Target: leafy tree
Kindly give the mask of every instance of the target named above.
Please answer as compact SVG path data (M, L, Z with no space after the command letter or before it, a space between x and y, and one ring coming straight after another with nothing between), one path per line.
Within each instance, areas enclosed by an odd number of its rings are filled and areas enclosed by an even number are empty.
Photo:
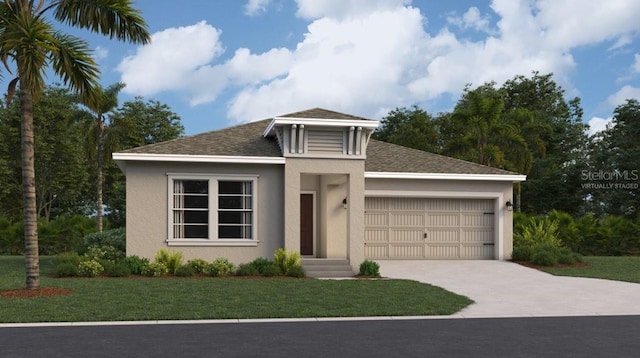
M115 151L174 139L183 135L184 131L180 117L166 105L154 100L146 100L141 97L137 97L133 100L127 101L119 108L109 114L109 125L108 132L111 143L109 149ZM110 222L116 226L124 225L125 201L125 180L124 176L110 156L104 161L104 185L105 203L110 211Z
M113 135L109 135L109 129L114 129L110 125L107 115L117 107L118 103L118 94L126 85L120 82L110 86L105 89L99 86L97 88L98 96L97 100L86 103L87 107L90 111L94 119L91 123L86 143L87 153L88 158L96 163L96 190L97 198L96 202L97 210L97 223L98 231L102 233L103 227L103 181L104 163L108 161L116 145Z
M374 132L373 137L375 139L408 147L431 152L437 152L438 136L438 132L431 116L425 111L415 106L409 108L397 108L384 117L381 122L381 127Z
M553 79L551 73L542 75L538 72L533 72L531 78L519 75L505 82L501 89L504 95L505 112L510 113L525 110L532 114L528 125L519 123L534 157L526 182L522 183L522 206L524 211L532 213L543 214L554 209L576 214L583 211L585 194L580 182L580 172L586 168L588 136L585 131L586 127L582 122L582 111L579 97L566 101L564 91Z
M71 26L85 29L121 40L126 40L136 43L148 43L151 37L139 12L132 7L129 0L56 0L45 6L44 0L37 3L27 0L6 0L0 4L0 57L9 72L9 62L13 63L17 76L9 84L7 99L11 101L17 88L19 93L21 113L22 172L23 200L23 216L25 240L26 289L34 289L39 287L39 262L38 249L33 107L33 102L39 98L44 89L44 77L46 69L51 66L55 74L74 90L82 94L86 101L91 102L97 99L96 87L99 71L86 41L64 33L55 29L46 16L51 10L53 19Z
M444 153L459 158L472 161L481 164L516 171L525 171L531 160L531 155L528 146L513 117L504 116L504 102L500 92L495 89L493 83L488 83L473 90L466 88L452 115L451 120L456 128L460 129L459 136L444 144Z
M638 217L640 208L640 198L637 186L640 178L640 141L640 102L636 99L627 99L625 103L615 108L613 115L612 125L594 138L590 159L591 163L588 173L592 176L586 179L593 184L616 186L620 187L595 188L590 190L591 208L597 213L604 213L632 217Z
M37 206L38 216L48 220L59 215L77 213L80 207L85 205L88 186L88 178L84 156L81 150L83 139L82 121L85 119L79 107L79 98L67 89L54 86L47 86L39 100L34 106L35 148L38 155L35 159ZM22 208L19 203L22 193L20 182L20 109L18 104L14 102L10 106L0 110L0 157L2 157L0 168L4 175L0 175L0 214L14 221L22 220Z

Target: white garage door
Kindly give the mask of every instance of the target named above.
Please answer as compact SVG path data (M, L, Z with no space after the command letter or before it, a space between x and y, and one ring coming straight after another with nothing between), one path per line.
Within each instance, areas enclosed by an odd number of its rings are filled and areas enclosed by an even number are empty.
M493 259L495 239L494 230L494 200L478 199L392 198L367 197L365 201L365 257L372 259Z

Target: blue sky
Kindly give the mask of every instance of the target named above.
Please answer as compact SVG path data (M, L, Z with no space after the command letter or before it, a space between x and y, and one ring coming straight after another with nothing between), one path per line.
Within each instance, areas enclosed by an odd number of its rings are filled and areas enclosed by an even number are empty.
M81 31L73 32L88 40L101 67L104 87L121 80L127 84L121 97L123 101L139 95L168 104L182 119L188 135L314 107L322 107L378 120L396 107L418 105L431 113L450 110L466 84L478 85L492 80L500 84L518 74L529 76L532 71L552 72L568 97L580 96L586 119L597 131L611 118L613 109L627 98L640 98L640 0L503 0L485 1L453 0L449 1L425 0L137 0L134 5L142 11L153 35L152 43L144 47L120 43Z

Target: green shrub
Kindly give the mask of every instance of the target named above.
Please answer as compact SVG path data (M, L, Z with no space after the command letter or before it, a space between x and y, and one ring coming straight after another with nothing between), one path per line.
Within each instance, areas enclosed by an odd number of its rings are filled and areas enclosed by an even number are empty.
M99 262L95 260L88 260L86 261L82 261L78 266L78 271L79 275L86 277L93 277L98 276L103 273L104 269L103 265Z
M360 264L359 269L359 276L380 277L379 266L379 264L374 261L369 260L365 260Z
M206 260L200 259L192 259L194 260L189 260L187 263L188 267L189 265L195 274L202 274L207 272L207 266L209 265Z
M568 265L572 265L576 263L575 257L573 253L565 254L567 253L560 253L558 256L558 263L561 264Z
M532 258L531 260L533 264L543 266L552 266L558 263L558 252L552 247L545 247L539 249L532 254Z
M90 246L84 255L87 259L91 260L95 260L102 263L109 262L113 263L122 260L125 256L123 252L112 246L104 245L106 246Z
M74 277L79 275L78 265L70 262L64 262L57 265L54 270L57 277Z
M629 219L620 216L612 215L607 215L598 222L598 227L596 230L598 237L595 250L597 254L617 256L626 255L640 249L640 229Z
M189 265L180 265L175 271L175 275L181 277L189 277L194 275L195 273L193 268Z
M141 272L142 276L155 277L159 277L168 274L169 272L168 268L163 263L155 262L149 262L149 263L143 266Z
M221 257L214 260L214 261L208 264L205 270L205 273L211 276L218 277L230 275L235 272L235 265L226 258Z
M306 273L304 269L301 265L298 265L294 266L290 266L286 274L287 276L292 277L302 278L306 276Z
M135 255L131 255L133 256L126 257L124 261L128 267L131 274L137 275L141 275L142 273L143 268L149 264L151 262L146 258L141 258Z
M264 275L266 270L272 270L267 267L274 265L275 264L273 261L263 257L258 257L249 263L249 265L253 267L257 272L258 274L263 275Z
M69 263L77 267L83 259L82 258L78 253L74 252L64 252L55 256L54 263L55 267L64 264Z
M262 268L262 272L260 272L263 276L268 277L276 276L280 276L283 274L279 265L273 263L270 265L265 266Z
M237 269L236 271L236 275L239 276L255 276L260 274L256 268L253 265L249 264L240 264Z
M512 252L512 260L515 261L530 261L531 259L532 253L533 251L531 247L527 246L517 246L519 247L514 247L514 248Z
M182 265L183 260L183 256L182 252L178 251L170 251L165 249L161 249L163 250L158 251L155 257L155 262L164 265L167 269L169 274L175 274L176 270Z
M543 246L561 247L561 243L558 237L558 230L559 226L558 221L550 219L546 217L531 217L520 225L517 226L514 235L514 248L525 246L528 246L534 249Z
M131 271L127 263L123 260L118 262L112 262L108 261L102 263L104 267L104 275L111 277L125 277L130 275Z
M283 248L280 248L275 251L274 256L274 262L280 269L283 274L287 274L291 267L300 266L301 262L299 253L295 251L288 251Z
M82 251L83 247L83 237L96 230L96 222L95 218L90 218L83 215L63 215L51 220L40 219L38 222L38 231L40 252L45 255L53 255L61 252L70 251Z
M84 244L86 248L93 246L111 246L121 251L124 255L126 251L126 232L125 228L116 228L118 229L103 230L105 231L92 233L84 236Z

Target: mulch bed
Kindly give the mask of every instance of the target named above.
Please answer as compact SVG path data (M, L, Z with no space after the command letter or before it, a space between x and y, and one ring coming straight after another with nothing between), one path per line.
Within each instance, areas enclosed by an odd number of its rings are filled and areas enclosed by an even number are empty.
M5 298L25 298L46 297L50 297L63 295L67 295L73 292L72 290L64 288L56 287L42 287L35 289L16 289L6 290L0 291L0 297Z

